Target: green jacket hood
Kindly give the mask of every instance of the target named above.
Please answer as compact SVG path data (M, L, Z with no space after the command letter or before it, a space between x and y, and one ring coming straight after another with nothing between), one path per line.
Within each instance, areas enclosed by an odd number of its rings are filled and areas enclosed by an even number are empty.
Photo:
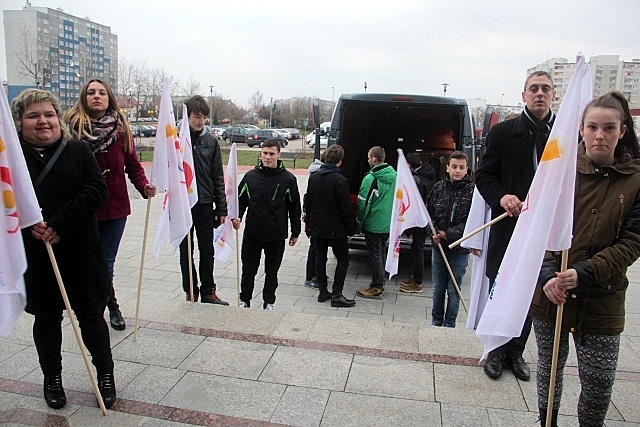
M379 181L387 184L391 183L395 183L396 177L396 172L391 165L386 163L382 163L373 167L370 172Z

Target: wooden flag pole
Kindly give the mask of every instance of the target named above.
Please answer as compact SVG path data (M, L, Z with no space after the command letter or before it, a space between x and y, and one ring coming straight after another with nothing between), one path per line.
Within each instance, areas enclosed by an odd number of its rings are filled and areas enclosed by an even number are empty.
M63 300L71 322L73 330L77 340L84 362L90 377L93 388L103 415L107 416L108 414L98 387L97 382L93 374L83 341L80 334L76 320L67 295L54 253L51 246L48 242L45 242L46 247L50 258Z
M240 290L241 292L240 285L240 252L239 231L235 229L236 237L236 257L237 261L236 265L237 275L236 273L237 285L237 305L239 308L240 304Z
M559 347L561 330L564 304L559 304L557 308L555 330L550 377L549 389L547 406L546 421L545 425L550 426L553 412L553 403L555 391L556 378L558 359ZM561 272L566 271L568 263L568 250L562 250L561 267Z
M508 216L508 212L505 212L496 218L490 221L473 231L462 237L449 245L449 249L452 249L457 246L464 241L478 233L482 231L488 227L498 222Z
M141 293L143 276L145 259L146 248L150 216L151 204L151 197L148 197L144 230L142 250L141 256L139 276L137 297L135 318L134 327L134 332L133 341L137 343L137 337L139 317L141 298Z
M466 313L470 312L465 302L458 284L451 269L450 265L445 255L444 250L441 244L442 243L438 243L438 247L451 277L454 285L459 296ZM429 225L434 235L436 234L435 228L430 220Z
M189 280L190 292L191 302L194 303L193 280L193 260L192 241L192 237L190 229L187 234L188 259L189 273Z

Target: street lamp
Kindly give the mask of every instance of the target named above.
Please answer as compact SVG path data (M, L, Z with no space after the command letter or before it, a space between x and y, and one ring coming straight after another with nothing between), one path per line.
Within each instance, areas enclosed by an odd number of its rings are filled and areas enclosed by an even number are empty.
M210 85L210 105L211 103L210 112L210 126L213 126L213 92L214 86L212 85Z
M503 98L505 94L503 92L501 96L500 105L504 104L503 103Z
M364 85L364 91L366 94L367 87L367 83L365 80Z
M332 88L332 105L334 102L334 86L330 87Z
M273 97L270 97L270 113L269 124L269 128L273 127L272 126L272 122L273 104Z
M447 87L450 85L447 83L442 83L443 89L443 96L447 97L446 96Z
M132 108L132 89L129 89L128 92L129 96L129 100L128 119L131 123L132 120L131 110Z

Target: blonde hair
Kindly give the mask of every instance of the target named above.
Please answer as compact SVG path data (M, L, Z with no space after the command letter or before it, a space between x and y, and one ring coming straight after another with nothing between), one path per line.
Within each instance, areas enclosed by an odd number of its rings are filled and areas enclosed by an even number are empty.
M88 112L89 110L86 99L87 97L88 87L91 83L96 82L104 86L107 92L108 100L107 114L114 110L120 118L122 123L122 127L121 131L124 135L125 143L125 152L132 152L135 148L131 129L125 115L120 112L114 92L106 82L100 79L94 78L84 84L80 92L78 100L65 114L64 119L69 125L71 129L79 138L86 125L91 132L91 118Z
M62 119L62 114L60 105L56 97L50 92L38 89L26 89L20 93L17 97L12 100L11 106L11 110L13 118L18 134L22 135L21 121L24 111L31 105L44 102L50 103L54 109L59 122L61 133L64 139L67 140L71 139L71 134L68 128Z

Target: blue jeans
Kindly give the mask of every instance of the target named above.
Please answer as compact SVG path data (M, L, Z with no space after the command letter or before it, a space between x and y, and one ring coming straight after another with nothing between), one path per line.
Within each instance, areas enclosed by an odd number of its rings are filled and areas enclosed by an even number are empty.
M433 293L432 324L438 326L455 327L459 308L459 301L460 299L440 251L434 247L432 251L432 271ZM462 279L466 270L468 262L468 254L454 253L450 253L446 255L456 281L461 289L462 283ZM445 313L445 292L448 297L448 299Z
M334 274L334 279L332 287L333 293L337 295L342 293L343 288L349 265L348 242L347 238L335 239L329 239L321 237L314 237L314 241L316 250L316 259L315 270L317 274L317 284L321 290L327 290L327 279L326 268L328 247L332 248L333 252L337 259L337 265Z
M372 279L371 286L374 287L383 288L386 282L385 277L385 268L388 246L389 233L372 233L364 230L365 239L370 257L371 265Z
M111 300L115 301L115 290L113 286L114 266L118 250L125 228L127 217L125 217L104 221L98 221L99 234L107 263L111 288Z

